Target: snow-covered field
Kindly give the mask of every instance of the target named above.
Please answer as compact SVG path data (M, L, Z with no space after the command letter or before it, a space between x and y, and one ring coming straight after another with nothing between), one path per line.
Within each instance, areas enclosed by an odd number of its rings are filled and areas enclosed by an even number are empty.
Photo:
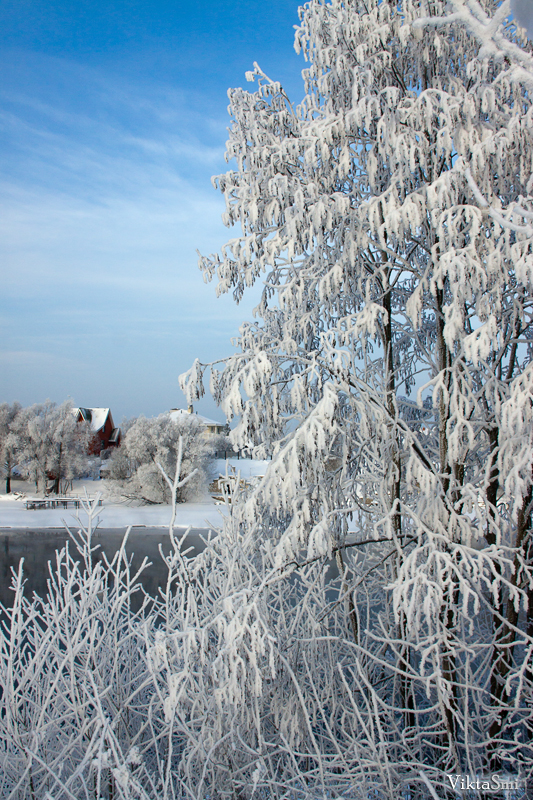
M171 507L167 505L133 505L106 498L105 480L75 480L70 495L84 496L85 489L92 499L99 491L103 496L103 506L99 514L100 526L104 528L124 528L130 525L153 527L167 527L171 516ZM12 495L5 495L3 484L0 496L0 528L57 528L65 524L76 524L76 512L84 520L85 516L82 509L78 512L74 509L57 509L27 510L25 504L26 498L37 497L33 485L27 482L15 480L12 484ZM196 502L184 503L178 506L176 526L200 528L219 527L226 507L216 503L210 494ZM245 459L216 460L213 465L212 478L226 474L226 466L230 475L234 469L245 479L263 475L268 462Z

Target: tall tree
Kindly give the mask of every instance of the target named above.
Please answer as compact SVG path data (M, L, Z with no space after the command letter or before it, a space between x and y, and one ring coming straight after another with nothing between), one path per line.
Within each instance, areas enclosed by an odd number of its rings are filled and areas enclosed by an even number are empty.
M203 372L211 367L211 389L227 415L240 417L233 437L240 447L253 440L258 454L274 454L264 481L232 513L238 526L252 526L259 541L275 541L271 563L282 570L337 554L346 612L346 634L365 669L366 730L378 725L371 704L388 716L378 735L396 766L428 762L437 774L474 767L531 765L531 747L516 744L531 736L531 674L527 666L533 647L532 540L533 368L531 364L533 232L526 222L532 215L533 110L527 79L506 60L493 58L459 16L447 16L446 2L312 1L303 8L295 42L310 65L304 72L305 98L294 108L280 84L269 79L258 66L247 77L259 84L255 94L238 89L230 92L232 123L226 156L237 160L237 168L216 179L226 199L226 223L243 229L218 255L200 259L206 279L218 278L217 292L233 291L236 300L258 279L265 283L255 322L242 326L238 353L219 366L196 363L181 381L191 401L203 393ZM523 50L522 32L509 25L500 34L511 49ZM493 13L493 2L475 1L485 15ZM402 709L402 744L398 740L396 710ZM518 206L522 225L510 219Z

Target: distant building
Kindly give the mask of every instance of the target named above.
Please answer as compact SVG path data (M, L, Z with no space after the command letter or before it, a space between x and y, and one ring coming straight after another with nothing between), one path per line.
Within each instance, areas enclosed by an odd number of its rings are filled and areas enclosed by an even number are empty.
M215 421L194 412L192 404L187 410L183 409L173 409L169 412L171 419L177 422L184 420L190 419L191 415L198 422L206 436L214 436L227 433L227 424Z
M120 428L114 426L113 419L109 408L80 408L72 409L77 416L78 423L84 421L89 423L93 434L88 450L89 454L98 455L103 451L107 450L120 444L121 436Z

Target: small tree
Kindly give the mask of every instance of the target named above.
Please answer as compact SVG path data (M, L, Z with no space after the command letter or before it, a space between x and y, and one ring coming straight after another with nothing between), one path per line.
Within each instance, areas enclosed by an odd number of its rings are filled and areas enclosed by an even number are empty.
M206 485L206 461L211 452L210 444L204 436L200 425L194 416L175 422L167 413L151 419L140 417L128 428L121 445L113 454L110 460L109 477L115 480L120 493L152 503L171 503L170 489L161 471L160 467L168 474L173 474L181 436L183 455L181 465L181 477L185 478L196 470L193 478L178 488L176 501L180 502L199 496Z

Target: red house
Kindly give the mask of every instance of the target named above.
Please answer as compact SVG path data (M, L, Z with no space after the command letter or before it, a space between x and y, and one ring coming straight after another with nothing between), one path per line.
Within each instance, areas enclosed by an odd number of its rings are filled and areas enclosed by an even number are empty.
M73 409L77 416L77 422L85 421L89 423L93 433L93 437L89 446L89 454L99 455L103 451L120 444L121 434L120 428L114 426L113 419L109 408L81 408Z

